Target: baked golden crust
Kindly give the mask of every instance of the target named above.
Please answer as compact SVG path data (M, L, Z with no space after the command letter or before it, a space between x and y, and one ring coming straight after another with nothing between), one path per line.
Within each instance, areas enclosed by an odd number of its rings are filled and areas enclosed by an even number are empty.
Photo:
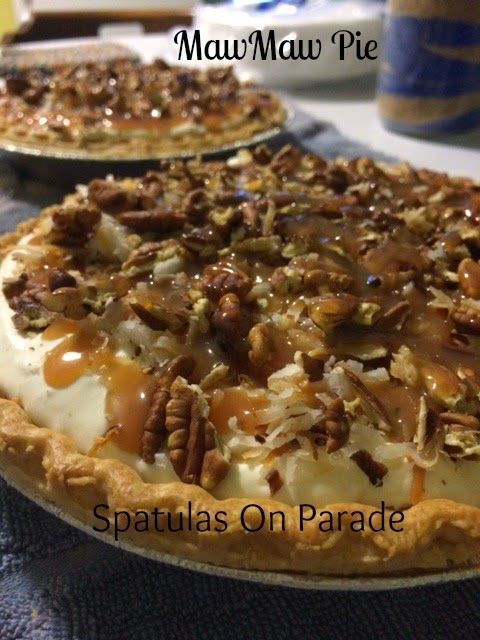
M68 513L88 524L93 525L92 505L109 504L112 510L125 510L131 512L161 507L172 512L186 511L189 501L195 511L204 510L212 513L221 509L228 513L228 530L220 533L211 532L139 533L132 531L119 535L139 548L170 553L188 559L237 568L286 571L341 575L362 574L378 574L445 569L472 560L480 551L480 509L441 499L423 501L406 511L403 532L385 531L378 534L367 528L362 534L345 530L340 533L319 531L315 523L306 523L304 533L295 524L298 520L298 508L283 505L273 500L257 499L256 503L269 512L281 509L286 515L287 527L285 532L273 532L266 529L247 534L240 524L239 514L248 501L244 499L217 500L200 487L180 483L150 484L143 482L136 472L119 461L95 458L78 453L69 438L52 430L35 426L16 402L0 399L0 463L3 468L16 469L27 477L32 489ZM367 515L375 509L366 505L340 503L324 507L331 511L361 511Z

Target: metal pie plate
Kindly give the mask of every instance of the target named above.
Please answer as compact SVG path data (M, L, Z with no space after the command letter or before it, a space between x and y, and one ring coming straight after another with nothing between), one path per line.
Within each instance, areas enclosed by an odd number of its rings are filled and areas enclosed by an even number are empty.
M190 151L186 150L166 153L156 153L151 155L120 157L106 157L80 149L68 149L21 143L0 139L0 154L20 171L33 178L67 187L71 187L111 173L117 176L139 176L151 169L155 169L160 160L187 159L200 155L204 158L223 157L241 148L253 146L274 140L286 132L294 117L293 109L282 101L287 112L284 123L273 127L249 137L227 144Z
M170 554L146 549L123 540L115 541L113 537L106 534L97 532L76 517L46 499L33 487L27 476L13 468L0 467L0 475L8 484L39 506L73 527L110 545L157 562L213 576L229 578L269 585L321 591L348 591L357 592L393 590L456 582L480 577L480 567L459 568L448 571L434 572L412 575L407 574L380 577L370 576L357 576L353 577L312 575L297 573L245 570L219 566L182 558Z

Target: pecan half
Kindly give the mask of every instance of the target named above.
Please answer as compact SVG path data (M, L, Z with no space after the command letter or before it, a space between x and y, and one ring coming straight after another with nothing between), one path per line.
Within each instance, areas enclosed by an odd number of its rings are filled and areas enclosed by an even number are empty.
M176 473L184 483L201 485L205 490L210 490L226 476L230 467L229 463L217 440L214 427L208 420L208 406L199 392L186 384L180 377L171 386L171 398L167 405L166 414L166 428L169 434L167 441L167 447L169 454L169 458Z
M354 281L350 275L329 271L322 269L312 269L305 272L304 277L304 283L306 288L314 288L318 289L325 288L332 292L344 292L349 290L353 287Z
M195 364L192 358L183 355L175 358L168 363L164 371L157 379L153 393L151 403L145 424L141 442L142 458L147 464L152 464L159 449L167 433L166 428L166 412L167 404L170 399L170 387L178 375L188 379L194 368Z
M459 281L459 285L462 290L469 298L480 299L480 265L475 261L469 258L465 258L460 263L457 270Z
M185 216L181 213L169 209L155 208L155 209L140 211L126 211L118 215L118 219L120 223L139 232L144 232L165 233L171 231L177 230L182 228L186 220Z
M99 223L101 216L100 212L97 208L90 206L66 204L51 207L48 210L51 216L52 223L52 227L47 237L50 242L62 246L76 246L80 247L84 246L93 235L97 224Z
M88 186L88 199L100 209L108 213L117 214L137 208L138 202L138 196L132 191L126 190L114 182L100 179L94 179Z
M242 308L238 296L232 293L224 295L219 301L218 305L213 314L211 320L212 327L215 329L222 341L232 347L238 339L244 337L248 332L251 323L249 314Z
M159 331L169 330L173 333L178 334L184 332L188 325L188 314L186 310L176 310L169 308L167 300L162 304L139 298L137 299L133 293L129 299L130 306L137 316L149 327L154 330Z
M312 321L320 328L327 332L331 331L335 327L349 320L354 316L359 304L359 299L355 296L345 293L339 294L326 294L322 296L311 299L308 308L308 314Z
M211 300L217 302L224 294L232 293L241 298L245 297L252 287L252 281L246 273L234 265L220 262L215 264L209 265L203 270L203 276L202 283L204 295Z
M263 366L270 358L274 350L275 346L270 326L265 323L258 323L251 328L248 334L248 341L251 348L248 354L249 360L257 367Z
M382 486L383 482L382 481L385 476L388 472L388 467L381 463L373 459L373 458L369 452L365 450L360 450L349 456L367 476L371 484L378 487Z

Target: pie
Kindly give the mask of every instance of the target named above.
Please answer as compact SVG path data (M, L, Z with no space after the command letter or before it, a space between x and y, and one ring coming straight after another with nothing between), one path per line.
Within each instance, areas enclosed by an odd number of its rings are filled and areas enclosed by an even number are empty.
M333 574L380 574L440 569L474 561L480 549L480 235L480 184L403 164L387 165L365 158L329 161L288 146L274 154L264 145L220 161L163 161L140 179L95 179L2 239L0 318L0 384L6 399L0 400L0 464L5 473L17 475L45 499L88 524L113 523L120 511L132 527L120 526L118 536L139 548L170 552L177 556L234 567ZM377 521L400 514L401 526L378 529ZM160 531L146 528L146 517L157 509ZM275 512L285 527L263 526ZM353 527L363 518L373 526ZM333 514L331 531L324 523Z
M150 64L141 64L128 57L107 62L68 64L53 69L46 67L6 71L0 79L0 142L39 150L49 154L73 154L77 157L91 157L103 159L128 158L145 158L212 150L249 141L255 135L278 131L287 114L274 93L242 84L235 76L232 67L216 67L205 70L172 66L159 59Z

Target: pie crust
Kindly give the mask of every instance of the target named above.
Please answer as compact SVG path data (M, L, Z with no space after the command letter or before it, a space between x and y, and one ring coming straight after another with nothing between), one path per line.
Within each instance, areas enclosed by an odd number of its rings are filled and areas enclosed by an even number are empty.
M478 452L478 392L470 349L476 346L477 240L475 216L479 215L479 187L475 183L401 165L387 167L366 159L329 162L289 147L273 156L266 148L240 152L227 162L164 163L144 180L96 181L1 239L5 264L12 251L35 254L39 247L60 247L63 268L40 257L50 284L20 256L25 278L2 276L4 296L10 303L17 332L28 336L63 325L66 315L79 313L75 306L53 309L50 294L63 288L51 284L61 271L64 288L82 290L87 272L80 259L99 250L99 227L108 219L113 236L120 225L138 233L115 237L128 244L129 256L115 259L131 285L101 309L94 306L72 322L104 322L107 305L122 299L155 334L185 335L178 318L157 310L173 293L155 298L164 282L178 284L179 273L188 273L189 283L211 301L201 344L212 334L221 342L232 378L217 377L207 385L210 364L199 373L185 371L166 387L169 367L148 361L150 351L132 356L168 395L168 402L189 399L189 430L202 428L205 440L193 465L177 452L184 446L169 439L180 436L171 419L183 417L176 405L165 413L159 439L153 424L151 408L159 398L152 392L137 455L149 463L165 450L178 477L177 481L150 482L115 454L100 455L110 436L101 438L85 453L72 431L67 436L45 419L34 420L27 399L8 392L9 380L0 379L9 399L0 400L0 464L5 474L88 525L95 525L94 505L109 504L111 511L151 511L157 507L174 514L225 511L228 524L226 531L138 532L131 528L119 536L140 549L152 549L203 562L240 568L340 575L410 573L475 563L480 549L480 505L474 483ZM212 400L216 393L245 386L248 394L266 386L280 406L298 376L303 376L303 393L312 392L312 426L304 407L306 426L285 436L283 446L271 449L267 459L257 452L276 436L258 419L255 429L258 446L235 449L234 438L226 439ZM279 461L295 459L304 450L323 463L331 459L357 484L361 476L378 496L374 504L346 499L352 487L338 483L335 501L318 499L318 511L345 512L342 530L320 531L317 518L299 527L299 502L317 504L285 492L290 473ZM271 495L228 496L220 488L247 449L276 474L267 474ZM156 245L156 267L148 266L149 300L145 302L145 274L130 268L144 268L145 243L174 241L190 251L166 273L157 267L166 260ZM378 506L381 498L388 505L387 516L400 509L403 513L402 530L351 530L352 511L368 517ZM262 346L271 323L280 321L288 307L292 326L280 325L295 347L294 363L273 361L279 345L272 339L267 360ZM262 528L249 533L241 523L241 510L252 502L269 512L282 511L286 530ZM409 504L402 504L389 479L396 471L379 438L404 451L402 469L409 469ZM217 321L225 298L250 313L246 328ZM397 425L392 419L392 387L408 405L406 388L418 414L411 425L405 412ZM169 216L181 216L181 222L165 224L165 193L172 193L170 179L186 191L186 200L170 202ZM445 477L443 493L418 481L441 464ZM272 286L268 303L253 295L253 275ZM389 354L357 348L359 335L371 343L373 334ZM459 478L468 466L472 485L453 490L449 473ZM302 280L292 299L287 297L283 275L290 282L301 274ZM354 261L376 293L368 294L359 286ZM226 425L240 438L250 424L233 420ZM308 349L297 334L307 328L317 347ZM349 389L344 398L332 391L339 378ZM226 175L245 191L225 190ZM371 449L359 444L358 433L368 433ZM163 188L149 191L149 209L145 187L159 181ZM314 234L301 224L316 219ZM349 244L352 223L359 244ZM253 529L258 523L258 512L247 519ZM122 432L109 423L113 441ZM276 431L280 433L290 418L286 414ZM216 246L205 253L205 236ZM232 261L225 275L217 279L228 259ZM198 196L200 176L203 180L204 200ZM236 260L246 246L248 260ZM306 475L307 489L317 479ZM229 462L224 446L235 453ZM195 327L202 315L197 304ZM221 239L212 231L224 227ZM327 279L319 270L331 267ZM270 322L258 322L266 311ZM453 349L458 367L448 355ZM188 343L193 355L197 341ZM107 243L103 259L113 248Z
M275 133L283 124L287 113L274 92L252 88L239 82L231 67L202 70L171 66L159 59L147 65L131 59L123 58L108 62L72 64L48 68L17 69L5 74L0 91L0 143L39 150L48 155L87 157L105 159L162 157L208 151L248 142L257 135Z

